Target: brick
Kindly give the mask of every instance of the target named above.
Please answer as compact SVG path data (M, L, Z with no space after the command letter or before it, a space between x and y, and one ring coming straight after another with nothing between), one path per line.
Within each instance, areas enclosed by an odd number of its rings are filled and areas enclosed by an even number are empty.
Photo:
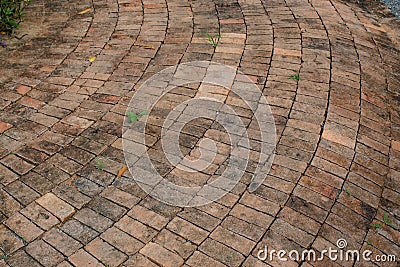
M108 228L113 224L113 221L97 213L90 209L86 208L80 210L75 214L74 218L85 224L89 226L95 230L101 232L105 231Z
M196 251L196 245L195 245L188 240L185 239L169 231L170 230L163 229L156 237L154 241L155 242L166 248L171 251L176 252L181 258L186 259L192 254L195 249Z
M194 267L199 266L211 266L220 267L227 266L217 261L201 252L197 251L194 252L194 253L189 259L186 263L190 266Z
M178 217L176 217L167 225L167 229L171 230L172 231L198 245L199 244L207 237L208 233L204 230Z
M151 242L144 247L139 252L152 260L158 264L166 267L179 266L183 264L184 262L182 258L177 255L177 254L170 251L155 243Z
M22 207L22 205L5 191L4 190L0 189L0 208L3 214L4 213L6 216L10 216L21 209Z
M230 213L230 215L234 216L240 219L253 224L257 225L261 227L268 227L271 222L272 222L273 218L270 216L266 214L247 207L243 205L237 203Z
M253 194L251 194L247 192L245 192L239 202L240 203L246 206L253 208L257 210L271 215L275 215L279 210L280 209L280 205L271 201L264 199Z
M45 266L54 266L63 261L64 259L63 255L62 254L58 252L48 244L42 240L37 240L27 246L26 248L26 252L30 255L36 260L40 263Z
M6 191L21 203L24 205L27 205L39 197L39 194L26 185L20 181L18 180L17 180L12 183L8 184L5 189Z
M36 203L34 202L30 204L25 208L20 211L21 213L37 225L44 230L48 230L60 222L57 218L45 209Z
M391 145L392 149L399 151L400 151L400 141L392 140Z
M4 165L8 167L17 173L21 175L25 174L35 166L14 155L9 155L2 159L1 160L1 161Z
M7 255L11 254L15 251L24 246L24 245L21 239L17 237L7 228L2 224L0 224L0 244L2 244L2 249Z
M145 208L139 205L135 205L128 213L128 217L129 216L139 221L152 227L157 230L161 230L169 221L170 220L161 215L151 210Z
M90 253L100 260L101 262L110 266L118 266L128 258L128 257L116 249L106 242L99 238L96 238L87 245L86 245L85 249Z
M115 226L139 240L145 243L149 242L157 233L157 231L133 219L127 216L124 216L123 218L118 221L115 225Z
M0 120L0 134L1 134L12 127L14 126L8 123L4 122L2 122Z
M43 233L43 231L38 227L21 214L20 213L16 213L16 214L6 220L5 223L8 227L16 233L27 242L31 242Z
M79 251L72 255L68 258L71 263L75 265L73 266L89 266L97 267L101 267L105 266L94 257L81 248Z
M0 183L4 185L5 186L14 181L17 179L18 179L19 176L4 166L5 165L0 164Z
M72 265L68 262L66 261L65 261L61 262L61 263L56 266L58 267L73 267L73 265Z
M347 147L354 149L355 145L355 140L351 139L340 134L332 131L330 130L324 129L322 136L322 138L328 140L332 142L338 143Z
M221 262L229 266L240 266L240 265L244 260L244 256L232 249L218 242L211 239L207 239L199 248L200 251L213 258L220 262Z
M16 87L16 91L20 94L23 95L30 91L32 88L30 86L22 85L23 84L19 85Z
M35 164L39 164L46 160L49 157L44 153L39 151L31 147L22 147L15 153L22 158L26 159L26 160L34 163Z
M276 219L270 229L275 232L291 240L296 240L296 242L300 244L303 247L307 247L312 244L314 237L314 236L300 229L296 226L294 226L280 219ZM299 239L296 238L299 237Z
M100 234L91 228L76 220L72 219L70 219L61 226L60 229L67 234L77 240L83 244L86 244L93 240L93 239L99 235Z
M23 250L19 250L7 259L7 261L8 265L3 265L4 267L9 266L14 267L25 266L40 267L41 265L34 259L28 254ZM0 266L2 266L1 263Z
M180 217L204 229L210 231L216 227L219 223L220 221L216 218L209 215L199 210L195 209L186 209L180 213L179 212L179 217Z
M35 201L37 202L37 203L50 212L63 222L64 221L68 219L75 213L75 209L70 205L56 196L52 193L48 193Z
M101 235L101 238L108 242L110 244L126 254L130 256L133 255L139 251L144 245L143 243L122 231L115 227L111 227L113 228L110 228L105 232Z
M116 221L122 217L126 212L126 209L104 198L100 197L95 197L88 205L88 207L92 209L102 215L114 221Z
M139 198L133 195L123 191L113 186L110 186L105 189L101 194L101 196L118 204L127 208L131 208L139 202L140 200Z
M43 239L44 240L55 248L66 256L68 257L69 256L76 252L76 251L82 247L82 245L77 241L60 230L56 228L52 228L52 229L44 234Z
M256 244L256 243L244 237L234 233L224 228L219 226L211 233L210 237L215 240L230 247L243 254L244 255L248 255Z
M157 267L158 265L154 263L144 256L138 253L134 255L129 259L129 260L124 263L124 266L129 267Z
M257 226L232 216L228 216L223 222L221 226L233 232L241 235L251 240L255 241L259 239L263 234L265 230L264 227ZM266 225L265 228L267 227Z
M44 103L38 100L32 98L28 96L23 96L19 101L19 103L23 105L28 107L37 109L41 108L44 104Z
M21 181L41 194L44 194L50 191L54 186L54 184L50 181L44 177L32 171L27 174L22 176L20 180Z
M61 199L78 209L80 209L89 202L90 202L91 198L81 193L79 189L76 188L76 186L67 184L62 184L53 189L53 193L59 197Z

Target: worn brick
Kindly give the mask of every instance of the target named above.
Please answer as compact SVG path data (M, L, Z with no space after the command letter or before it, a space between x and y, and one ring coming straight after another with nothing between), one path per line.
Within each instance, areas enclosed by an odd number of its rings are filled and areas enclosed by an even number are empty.
M37 203L50 212L63 222L64 221L68 219L75 213L75 209L70 205L59 198L52 193L48 193L35 201L37 202Z

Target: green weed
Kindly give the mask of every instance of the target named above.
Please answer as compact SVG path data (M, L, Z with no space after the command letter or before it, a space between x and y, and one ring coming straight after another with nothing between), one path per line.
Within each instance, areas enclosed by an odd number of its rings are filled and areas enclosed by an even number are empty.
M147 114L147 111L142 111L138 113L136 113L132 111L129 111L127 112L128 122L131 123L138 121L140 118L141 117Z
M387 213L384 213L383 218L384 223L389 226L397 230L399 229L395 224L394 226L392 219L389 218Z
M300 78L299 74L294 74L296 75L292 75L288 78L291 79L298 81L300 80Z
M24 10L27 4L28 4L32 1L30 0L1 0L0 3L0 32L5 32L10 34L14 33L15 29L18 28L24 14Z
M98 170L102 170L105 166L104 162L102 162L99 158L95 158L96 162L95 166Z
M211 45L215 48L217 47L219 42L221 38L221 34L218 34L220 33L214 35L214 36L210 34L207 32L203 33L206 35L207 39Z

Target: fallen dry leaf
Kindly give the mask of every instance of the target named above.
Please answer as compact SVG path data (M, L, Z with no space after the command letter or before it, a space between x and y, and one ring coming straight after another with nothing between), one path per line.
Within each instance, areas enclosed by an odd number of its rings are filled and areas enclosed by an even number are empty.
M91 57L90 56L88 60L90 61L88 62L94 62L96 60L96 56L92 56Z
M87 8L83 10L78 13L80 15L84 14L92 10L90 9L92 8Z
M128 169L127 166L124 166L118 171L117 178L121 178L122 176L127 170Z

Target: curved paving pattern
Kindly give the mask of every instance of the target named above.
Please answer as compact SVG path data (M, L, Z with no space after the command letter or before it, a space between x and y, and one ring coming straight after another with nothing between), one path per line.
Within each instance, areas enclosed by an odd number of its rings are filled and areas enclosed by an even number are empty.
M45 12L52 14L35 36L13 50L5 65L9 68L16 61L15 72L1 68L0 120L0 266L306 266L398 266L399 262L385 263L333 261L259 261L256 253L266 245L271 249L299 250L314 249L318 252L336 245L337 239L346 238L349 249L369 249L375 254L400 254L400 116L399 109L400 67L399 22L375 5L372 14L354 4L337 0L111 0L107 1L69 1L69 7L55 6L42 0L32 5L30 14ZM125 164L122 148L122 122L131 97L144 81L161 70L174 65L199 60L212 61L236 67L258 85L271 106L277 129L276 155L270 172L261 186L252 194L246 190L257 158L252 158L243 178L230 193L214 203L196 208L171 207L152 198L132 182L128 171L118 178L117 173ZM204 136L216 139L219 153L214 163L203 172L187 177L165 162L159 136L162 121L174 106L192 97L212 95L232 106L252 134L251 146L255 151L259 145L256 132L257 124L251 113L232 92L215 93L216 88L194 84L174 89L150 114L146 140L157 169L171 181L180 184L201 183L216 176L224 170L229 148L220 125L209 120L193 120L180 136L182 153L196 157L199 140ZM203 32L223 35L215 50L206 39ZM35 50L34 42L44 43L42 48ZM77 14L89 6L90 13ZM289 77L297 74L301 77L298 81ZM39 21L32 14L28 21ZM88 62L93 55L97 60Z

